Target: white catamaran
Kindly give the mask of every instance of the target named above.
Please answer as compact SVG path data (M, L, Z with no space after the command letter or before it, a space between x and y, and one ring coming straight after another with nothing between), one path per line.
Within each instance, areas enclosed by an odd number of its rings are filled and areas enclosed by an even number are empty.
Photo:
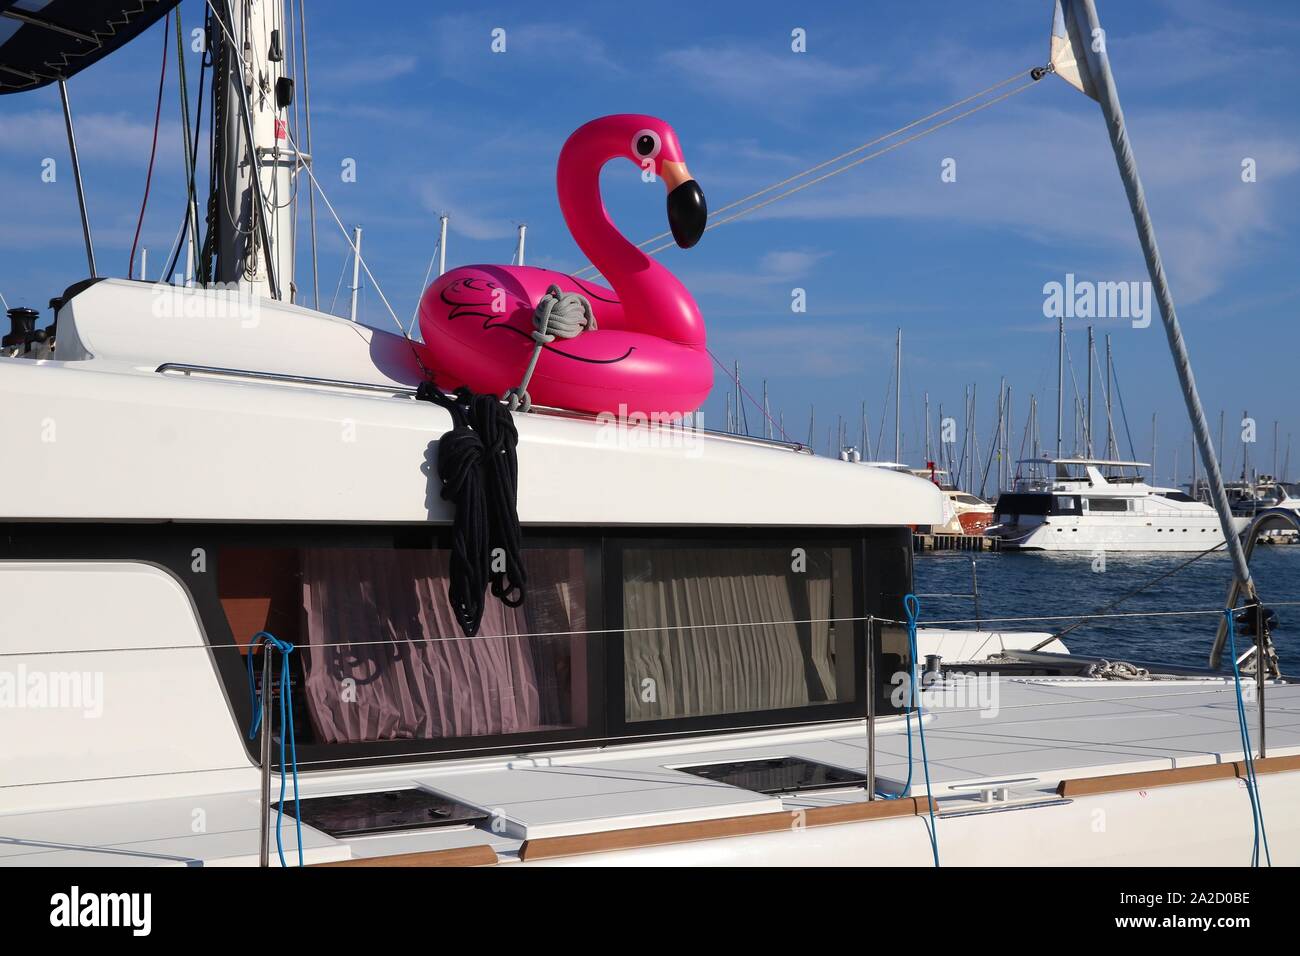
M213 3L207 30L220 118L213 146L218 193L191 284L161 285L97 275L85 218L89 273L56 296L52 331L18 315L0 367L6 458L0 491L0 862L11 865L456 864L1246 864L1257 858L1300 863L1300 688L1258 666L1248 721L1237 671L1267 646L1267 628L1243 629L1230 672L1071 656L1052 633L916 630L910 526L942 523L944 494L929 480L876 468L852 468L786 444L706 433L681 423L623 422L551 408L515 413L518 537L512 552L528 588L522 604L489 595L471 636L452 599L463 580L465 502L440 496L441 458L456 434L454 411L431 400L420 354L408 339L293 304L292 219L278 200L311 172L291 119L283 3ZM0 2L2 89L57 83L164 17L174 3L135 0L109 22L91 23L101 5ZM1097 20L1091 0L1060 0L1052 68L1119 115L1107 58L1079 40ZM1256 598L1243 555L1236 583L1248 613ZM1079 494L1113 501L1122 488Z

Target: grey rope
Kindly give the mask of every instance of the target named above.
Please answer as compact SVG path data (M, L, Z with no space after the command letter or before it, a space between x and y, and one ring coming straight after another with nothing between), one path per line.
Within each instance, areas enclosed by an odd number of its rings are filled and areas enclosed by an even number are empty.
M527 412L531 407L531 399L527 390L543 348L557 338L572 339L587 329L594 330L598 327L589 299L577 293L563 293L557 285L552 284L538 302L533 318L534 329L532 335L535 345L520 385L509 390L503 397L511 411L521 410Z

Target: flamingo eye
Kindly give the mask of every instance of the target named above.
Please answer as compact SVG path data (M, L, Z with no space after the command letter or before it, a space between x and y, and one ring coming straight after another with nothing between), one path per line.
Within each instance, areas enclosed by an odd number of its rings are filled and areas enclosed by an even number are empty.
M640 158L645 159L654 158L660 152L661 142L658 134L651 130L646 129L638 132L634 137L632 145L634 153Z

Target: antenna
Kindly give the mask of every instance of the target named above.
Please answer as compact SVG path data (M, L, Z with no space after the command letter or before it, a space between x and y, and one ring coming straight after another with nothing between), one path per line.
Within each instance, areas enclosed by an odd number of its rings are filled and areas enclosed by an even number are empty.
M515 257L517 266L524 266L525 242L526 232L527 226L525 222L518 225L518 236L517 247Z

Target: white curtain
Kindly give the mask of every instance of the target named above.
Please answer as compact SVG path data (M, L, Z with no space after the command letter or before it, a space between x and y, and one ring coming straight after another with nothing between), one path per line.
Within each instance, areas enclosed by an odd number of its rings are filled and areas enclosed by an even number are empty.
M624 681L625 719L629 721L785 708L838 699L832 627L825 621L832 616L832 583L829 562L810 563L804 572L792 572L790 551L772 548L632 549L624 551Z

